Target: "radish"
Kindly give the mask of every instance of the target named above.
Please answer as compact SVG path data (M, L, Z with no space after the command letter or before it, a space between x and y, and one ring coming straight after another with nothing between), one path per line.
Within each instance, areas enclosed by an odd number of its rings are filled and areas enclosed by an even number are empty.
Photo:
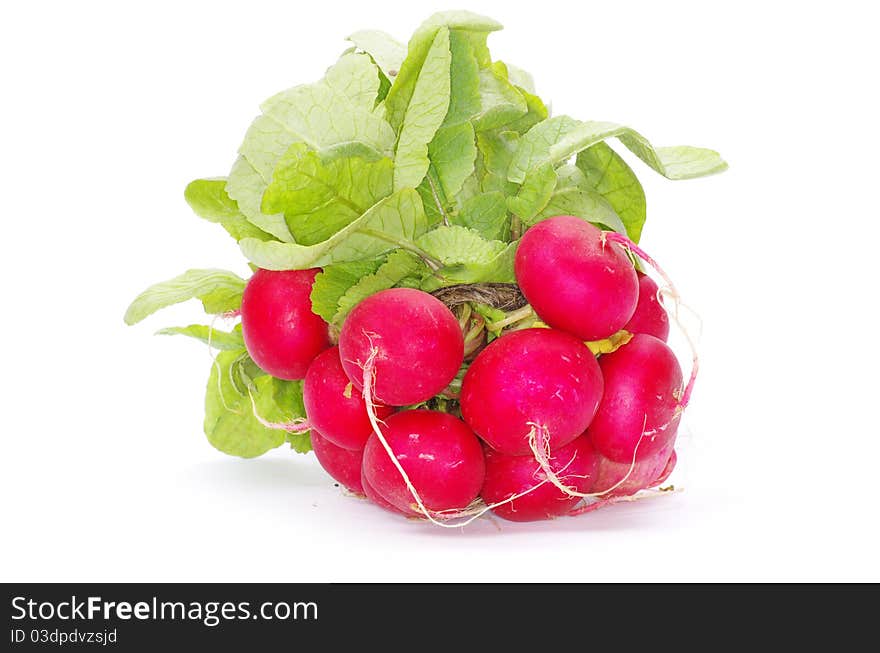
M363 475L369 485L384 499L400 511L411 512L418 508L419 512L459 511L469 506L477 496L483 484L485 473L484 455L478 439L466 424L451 414L428 410L412 410L397 413L388 418L380 428L381 440L375 432L368 441L364 452Z
M364 399L359 391L353 390L352 385L345 373L340 359L338 347L333 347L320 353L310 365L306 374L303 386L303 399L309 425L320 431L323 436L337 446L352 450L362 450L372 430ZM393 412L392 408L382 405L375 405L374 410L379 420L383 419Z
M244 290L241 307L242 333L247 351L256 364L267 373L280 379L293 380L303 379L310 363L322 351L330 346L328 324L312 311L310 296L313 282L320 269L314 268L307 270L272 271L260 269L253 274Z
M586 430L596 413L603 391L603 379L595 358L583 343L573 336L554 329L532 328L512 332L495 340L478 355L464 376L460 400L463 418L486 443L499 452L510 455L522 455L534 450L536 432L552 450L565 446Z
M648 276L642 273L638 273L639 284L638 301L634 314L623 328L630 333L642 333L652 335L666 342L670 331L669 319L666 310L658 299L658 285Z
M641 461L635 463L629 462L625 463L615 462L597 453L598 466L593 491L606 497L625 496L631 495L641 490L656 486L664 482L671 473L675 465L675 454L673 448L673 442L669 442L666 447Z
M602 356L599 362L604 380L604 394L597 413L588 431L594 446L599 453L615 462L628 464L646 460L668 446L675 436L682 408L682 371L672 350L661 340L651 335L637 334L630 341L615 352Z
M460 325L451 311L439 300L427 293L410 288L395 288L378 292L359 303L350 313L344 323L339 338L339 348L343 367L349 379L360 392L364 390L364 375L374 380L370 396L387 405L398 406L414 405L426 401L446 388L459 371L464 355L464 341ZM369 360L372 368L366 369Z
M362 469L361 474L361 481L364 493L368 499L383 509L393 513L409 517L413 517L419 514L414 511L404 511L399 509L391 504L386 500L371 486Z
M492 505L506 500L515 495L528 492L511 501L492 508L493 512L502 518L514 521L537 521L563 515L571 511L581 498L565 493L548 481L539 464L532 456L512 456L499 453L486 447L486 478L480 495L486 503ZM562 483L581 493L590 492L596 479L598 460L588 437L580 436L567 445L553 451L550 458L550 465Z
M319 463L322 467L332 478L352 492L363 496L364 490L361 481L361 473L363 450L355 451L343 448L336 445L313 428L310 433L313 450Z
M639 284L634 267L620 246L606 241L601 230L579 218L563 215L547 219L530 228L522 238L515 257L515 276L524 295L538 316L550 326L568 332L585 341L601 340L619 331L632 317L638 301Z

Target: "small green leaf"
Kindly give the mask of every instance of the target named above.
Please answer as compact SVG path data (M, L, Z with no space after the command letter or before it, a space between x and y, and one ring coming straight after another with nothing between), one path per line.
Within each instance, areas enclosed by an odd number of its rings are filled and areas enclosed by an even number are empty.
M503 66L494 65L480 71L480 88L481 110L479 114L474 120L474 126L477 131L484 131L501 127L509 124L525 115L528 111L525 97L508 81Z
M227 271L215 269L192 269L174 278L151 286L139 295L128 308L124 317L125 323L131 325L137 323L156 311L171 305L195 298L202 300L206 313L217 314L240 309L242 295L246 282L235 274ZM248 239L257 243L264 243L256 239Z
M372 260L368 261L353 261L325 266L315 279L310 296L313 312L320 316L327 322L332 322L338 310L339 302L343 295L364 277L375 272L381 264L381 260Z
M549 201L557 182L557 176L555 170L548 164L540 167L529 174L515 197L508 197L507 202L508 209L515 215L519 217L526 223L543 210Z
M262 240L270 240L274 236L263 231L249 221L240 211L237 202L229 197L226 190L227 179L223 178L199 179L190 182L185 190L184 195L186 201L198 216L211 222L218 223L236 240L248 237L256 238Z
M625 232L632 241L638 243L646 217L646 198L641 184L635 174L625 161L606 143L598 143L578 154L577 167L584 175L586 185L604 197L614 210L625 227Z
M478 261L467 263L451 264L424 278L421 289L429 292L441 287L465 283L515 283L514 266L515 255L519 240L505 246L492 258L488 260L482 259Z
M362 300L377 292L397 286L400 282L408 277L420 278L429 271L427 267L417 256L404 250L395 250L389 255L384 263L372 274L363 277L345 292L338 302L338 310L331 320L335 324L341 324L350 311Z
M438 130L429 146L429 156L444 193L445 197L453 197L460 192L465 181L474 172L474 164L477 154L474 130L470 123L465 122L454 126L444 127Z
M490 241L483 238L477 231L459 226L441 226L421 236L416 242L419 247L446 265L451 265L463 263L485 263L491 260L505 248L505 243L498 241Z
M199 325L195 324L184 327L170 327L161 329L155 333L159 335L184 335L197 339L215 349L227 351L240 350L245 349L240 324L231 332L222 331L206 325Z
M288 441L285 430L266 428L254 414L254 404L260 418L270 422L287 422L297 418L305 417L302 401L302 383L298 381L284 381L261 373L243 351L223 351L218 354L212 366L206 390L204 430L209 442L216 448L225 453L246 458L256 457ZM304 443L300 440L300 448L305 448Z
M464 203L454 218L456 223L479 232L485 238L491 240L506 240L509 236L509 217L504 194L498 191L475 195Z

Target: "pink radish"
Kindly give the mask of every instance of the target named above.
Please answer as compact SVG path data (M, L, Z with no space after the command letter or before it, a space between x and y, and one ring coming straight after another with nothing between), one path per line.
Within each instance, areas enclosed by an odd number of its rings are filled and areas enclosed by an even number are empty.
M524 455L534 449L531 441L537 429L542 429L551 450L556 450L571 442L589 426L599 405L603 390L602 376L595 358L582 342L575 337L553 329L535 328L511 332L495 340L478 355L465 374L460 398L463 418L479 436L497 451L510 455Z
M599 362L604 380L604 395L588 432L597 451L614 462L630 464L634 461L644 461L666 448L675 436L682 408L681 404L683 388L681 369L673 352L663 341L651 335L637 334L625 345L613 353L602 356Z
M454 416L447 413L427 410L412 410L397 413L389 417L381 427L382 436L395 457L400 469L395 464L384 445L375 433L368 441L364 452L363 473L367 482L380 496L401 511L412 512L418 504L401 473L401 468L426 509L433 512L463 510L478 496L485 474L485 466L482 448L477 438L466 424Z
M372 430L364 400L360 392L354 388L345 373L340 359L338 346L326 350L317 356L308 368L303 386L303 399L309 424L322 433L323 437L340 447L359 451L363 449ZM375 405L374 410L379 420L383 419L392 413L393 409L387 406Z
M372 360L374 385L372 395L376 400L391 406L414 405L430 399L448 386L458 372L463 360L464 342L460 326L454 315L442 302L425 292L406 288L395 288L378 292L359 303L350 313L344 323L339 339L340 357L347 376L359 391L363 390L364 369L368 360Z
M499 453L486 447L486 478L481 494L484 501L490 505L504 501L512 496L531 490L530 492L492 509L499 517L513 521L533 521L546 519L567 514L579 503L580 497L566 494L549 481L532 455L512 456ZM550 458L550 465L562 483L572 487L576 492L589 493L596 478L598 459L587 436L580 436L567 445L553 451Z
M365 494L369 500L385 510L393 513L409 517L413 517L419 514L414 511L403 511L394 506L381 496L370 484L362 470L361 477L362 486Z
M638 491L659 485L670 475L675 464L675 455L672 447L674 443L670 442L667 446L648 458L635 463L627 463L615 462L597 453L598 465L597 474L593 488L593 493L602 493L604 497L626 496L634 494Z
M670 331L669 318L665 309L657 298L658 286L650 277L642 273L638 273L639 281L639 287L638 302L634 314L623 328L631 333L642 333L652 335L666 342Z
M638 298L638 281L634 267L620 246L606 241L602 231L581 219L571 216L557 216L543 221L530 228L522 238L515 257L515 275L522 292L539 317L550 326L567 332L587 341L605 339L623 328L635 311Z
M292 380L304 378L309 365L316 356L330 345L327 322L312 312L310 294L315 277L319 269L282 271L271 271L258 269L248 282L244 291L241 308L242 333L247 351L256 364L267 373L278 378Z
M313 450L319 463L322 467L332 478L352 492L363 495L364 491L361 482L361 471L363 451L354 451L337 446L314 429L310 433Z

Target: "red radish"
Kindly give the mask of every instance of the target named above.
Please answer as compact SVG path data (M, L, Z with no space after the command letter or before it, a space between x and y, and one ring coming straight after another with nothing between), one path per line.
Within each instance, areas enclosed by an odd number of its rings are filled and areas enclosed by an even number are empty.
M367 497L369 499L378 506L388 511L409 517L416 516L419 514L414 511L404 511L397 508L391 504L380 495L376 491L369 483L365 475L362 470L361 476L361 480L364 493Z
M652 335L666 342L670 331L669 318L665 309L658 299L657 294L659 289L657 284L648 276L642 273L638 273L639 281L639 288L638 301L635 312L629 321L623 328L631 333L642 333Z
M515 275L522 292L537 314L545 323L588 341L604 339L619 331L633 315L638 301L638 281L634 267L620 246L606 241L598 228L577 217L563 215L547 219L530 228L522 238L515 257Z
M486 478L481 494L484 501L490 505L504 501L510 497L525 492L529 493L493 508L493 512L502 518L514 521L533 521L546 519L566 514L578 504L581 498L564 493L548 480L533 456L512 456L499 453L486 447ZM551 467L561 481L581 494L590 492L596 477L598 460L588 437L582 435L569 444L553 451L550 458Z
M655 487L660 485L666 481L675 469L677 462L677 455L675 450L673 450L669 458L665 467L658 477L648 487Z
M651 335L637 334L624 346L612 353L602 356L599 362L604 379L605 389L598 411L588 432L597 451L614 462L629 463L646 460L668 446L675 436L681 412L682 385L682 371L672 350L661 340Z
M463 418L479 436L497 451L510 455L524 455L532 450L530 438L536 427L544 427L550 450L556 450L571 442L589 426L597 410L603 391L602 375L594 357L584 344L573 336L553 329L534 328L515 331L496 339L478 355L464 376L460 400Z
M381 427L381 433L425 508L433 512L465 509L477 496L483 484L485 473L484 455L478 439L466 424L454 416L444 412L425 410L412 410L397 413L389 417ZM364 452L363 475L369 485L381 496L400 511L412 512L418 504L401 473L375 432L368 441Z
M354 451L337 446L313 428L310 433L313 450L319 463L322 467L332 478L352 492L363 495L364 491L361 481L361 472L363 451Z
M242 333L247 351L259 367L269 374L278 378L292 380L304 378L309 365L316 356L330 345L327 322L312 312L310 294L315 277L320 269L280 271L258 269L248 282L244 291L241 309Z
M451 311L439 300L427 293L410 288L396 288L378 292L359 303L350 313L344 323L339 339L340 354L343 367L348 377L359 391L363 390L364 369L368 360L372 359L374 384L372 396L378 401L391 406L413 405L428 400L446 388L458 372L463 360L464 342L460 325Z
M325 438L340 447L353 450L362 450L372 430L364 399L359 391L354 389L344 371L340 359L338 347L332 347L319 354L308 368L303 386L303 399L309 424L320 431ZM393 412L392 408L382 405L373 405L378 419L383 419Z
M627 463L615 462L597 453L598 467L595 483L592 489L594 493L602 494L603 498L632 495L641 490L659 485L670 475L675 464L675 454L672 447L675 442L669 442L665 447L653 455L634 464L631 462Z

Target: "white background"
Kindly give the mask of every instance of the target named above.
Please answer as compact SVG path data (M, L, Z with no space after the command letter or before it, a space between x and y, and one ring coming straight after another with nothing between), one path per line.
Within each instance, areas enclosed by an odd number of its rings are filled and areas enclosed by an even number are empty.
M720 150L732 167L720 177L671 183L634 161L648 194L649 217L642 245L664 264L704 322L701 350L703 369L687 418L676 481L684 493L616 506L585 517L524 525L487 520L453 532L405 521L338 492L314 461L284 449L248 462L212 450L201 433L203 388L210 366L207 349L192 340L151 336L161 326L202 321L197 303L175 307L131 329L121 322L125 306L143 287L192 267L226 267L244 275L248 270L234 243L220 228L195 218L182 199L183 188L192 177L225 175L259 102L280 89L321 77L355 29L379 27L403 39L441 4L331 1L327 2L6 3L0 12L2 76L0 184L3 311L0 580L330 581L469 580L880 580L876 475L880 455L876 259L879 218L877 204L877 38L868 3L542 2L468 2L468 8L498 18L507 29L490 37L494 56L529 69L554 112L633 125L659 145L699 144Z

